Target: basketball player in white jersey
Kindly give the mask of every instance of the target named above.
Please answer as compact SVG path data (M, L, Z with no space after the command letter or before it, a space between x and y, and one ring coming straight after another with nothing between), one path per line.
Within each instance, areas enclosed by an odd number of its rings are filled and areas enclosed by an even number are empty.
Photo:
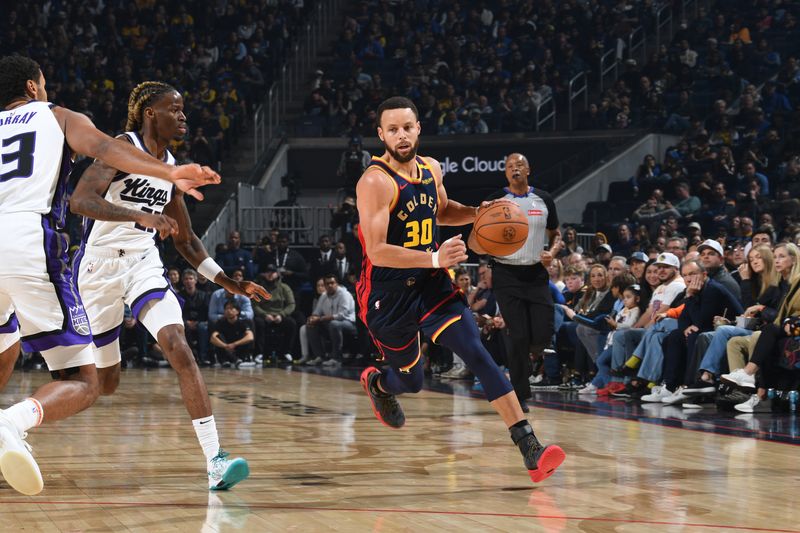
M182 193L175 193L172 183L146 175L121 172L109 165L96 160L83 174L70 200L71 211L85 216L84 245L76 255L73 265L93 334L93 344L101 394L112 394L119 384L121 360L119 341L125 303L129 305L134 315L157 340L178 376L183 400L206 458L210 490L229 489L249 475L247 462L240 458L230 460L220 446L206 386L185 337L181 307L164 274L164 267L154 240L157 229L163 238L172 235L177 249L199 272L231 292L258 300L269 297L264 288L254 283L231 280L208 255L202 243L193 231ZM166 149L172 140L182 138L187 132L182 95L169 85L158 82L144 82L133 89L129 98L127 132L120 136L142 151L150 153L169 164L174 164L174 156Z
M184 190L219 181L219 176L209 169L194 165L175 167L161 162L129 144L109 137L98 130L86 116L48 103L44 77L36 61L20 56L0 58L0 227L6 232L0 240L0 345L5 362L18 352L20 338L28 349L41 352L55 380L37 389L31 397L0 412L0 471L6 482L19 492L31 495L42 491L43 481L39 468L24 440L27 431L43 422L64 419L89 407L97 399L99 388L88 320L69 265L67 240L61 232L66 208L66 182L73 154L82 154L100 159L128 172L152 175L172 182Z

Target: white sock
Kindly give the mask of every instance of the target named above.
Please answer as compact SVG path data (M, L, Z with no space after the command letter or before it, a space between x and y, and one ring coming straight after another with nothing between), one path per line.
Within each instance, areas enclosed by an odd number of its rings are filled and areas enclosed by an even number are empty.
M43 412L42 407L39 401L33 398L29 398L14 405L3 411L5 415L9 418L21 435L28 430L41 424L43 419Z
M217 430L215 423L214 415L208 417L192 420L193 425L199 442L202 448L208 462L218 454L220 448Z

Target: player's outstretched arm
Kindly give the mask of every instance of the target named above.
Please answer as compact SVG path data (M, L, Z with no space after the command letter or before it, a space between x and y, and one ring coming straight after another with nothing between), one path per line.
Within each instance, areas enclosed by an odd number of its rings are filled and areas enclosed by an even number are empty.
M156 229L162 239L176 233L178 228L175 220L165 215L156 213L147 213L117 205L107 201L104 197L105 193L118 171L97 159L82 175L70 199L69 203L71 212L79 215L98 220L126 222L124 221L133 221L142 226Z
M110 166L125 172L142 174L167 180L174 183L180 190L189 192L192 196L202 199L202 195L193 189L203 185L220 183L220 176L209 168L195 164L178 166L169 165L154 158L125 141L113 138L98 130L87 116L59 107L54 107L53 112L60 124L71 149L78 153L102 160Z
M199 273L232 293L242 295L257 301L269 299L270 295L261 285L248 281L238 282L228 277L221 268L209 255L202 242L192 229L191 219L183 197L183 192L177 192L165 207L165 213L174 219L177 223L177 233L173 235L173 241L177 250Z
M377 171L367 171L359 181L357 187L357 203L359 214L359 226L364 239L366 254L375 266L398 268L447 268L467 259L466 248L459 235L443 243L439 250L433 254L386 243L391 204L394 197L394 190L387 178Z

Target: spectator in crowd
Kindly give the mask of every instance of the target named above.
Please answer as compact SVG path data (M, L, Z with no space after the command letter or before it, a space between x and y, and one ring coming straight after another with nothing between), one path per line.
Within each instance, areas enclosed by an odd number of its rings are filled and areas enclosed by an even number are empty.
M301 353L301 358L293 363L298 366L307 365L313 366L322 362L321 358L318 362L315 358L314 360L314 364L311 364L312 357L308 337L308 324L306 323L300 327L298 336ZM315 286L314 297L312 303L312 311L316 306L320 298L325 292L325 285L324 278L322 276L316 280Z
M737 300L741 300L741 290L739 284L732 278L730 274L724 267L724 252L722 247L717 240L708 239L701 244L697 250L700 254L700 259L707 277L726 288Z
M253 303L255 330L255 341L256 349L262 357L260 361L256 356L256 362L262 362L266 365L266 358L291 363L293 359L293 350L298 326L292 316L295 310L295 297L290 287L281 281L280 274L274 265L268 265L262 276L262 285L270 295L269 299Z
M254 343L253 327L250 320L240 317L238 302L227 300L224 305L224 317L213 324L210 339L211 344L215 347L217 360L226 368L233 366L237 368L243 366L256 366L252 359Z
M209 326L212 327L214 323L220 320L224 317L224 308L226 302L232 300L237 304L237 314L244 320L253 320L254 316L253 310L250 299L243 296L234 294L229 292L224 288L220 288L211 294L209 302L208 318ZM241 270L236 270L232 273L231 278L236 281L243 281L244 277Z
M282 281L291 287L293 291L298 291L303 283L308 280L307 265L302 255L289 247L289 235L286 233L281 233L277 240L277 245L273 255L271 264L274 265L280 275Z
M235 230L230 232L227 244L225 251L216 255L215 260L222 267L224 272L230 276L234 271L238 270L242 271L246 279L253 279L254 273L252 255L248 250L241 248L241 242L240 233Z
M360 135L354 135L349 141L347 150L342 154L337 171L337 175L342 181L343 187L351 194L355 192L355 185L371 161L371 154L362 148L363 141Z
M192 269L185 269L182 276L182 289L179 293L183 301L183 314L184 328L187 341L194 354L196 359L200 365L207 366L212 363L208 355L209 332L208 326L209 294L197 289L197 272Z
M310 259L309 275L311 279L319 279L326 274L331 273L335 273L335 269L334 252L332 246L332 238L328 235L321 235L318 241L318 245L317 249Z
M182 288L181 283L181 271L176 267L170 267L167 272L167 275L170 285L175 292L179 292Z
M314 310L307 323L307 331L309 342L315 365L317 359L323 360L322 365L329 368L334 368L342 366L342 352L345 333L352 335L356 335L355 318L355 303L353 297L345 288L340 286L336 276L332 274L324 276L325 294L321 295ZM330 351L326 352L324 345L325 340L330 341ZM331 357L326 357L327 353Z

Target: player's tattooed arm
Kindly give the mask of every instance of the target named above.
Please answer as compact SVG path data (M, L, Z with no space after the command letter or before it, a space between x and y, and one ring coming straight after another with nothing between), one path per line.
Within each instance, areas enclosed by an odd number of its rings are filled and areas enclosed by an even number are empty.
M113 204L104 198L106 192L118 171L97 159L82 175L70 199L70 209L73 213L97 220L123 222L132 221L144 227L156 229L163 239L177 230L176 222L169 217L155 213L147 213Z
M196 269L210 256L202 242L193 230L191 220L182 192L176 191L175 195L165 207L164 212L175 220L177 225L177 230L173 237L174 244L178 252ZM271 295L261 286L249 281L234 281L221 270L212 281L232 293L242 295L257 301L270 299Z

